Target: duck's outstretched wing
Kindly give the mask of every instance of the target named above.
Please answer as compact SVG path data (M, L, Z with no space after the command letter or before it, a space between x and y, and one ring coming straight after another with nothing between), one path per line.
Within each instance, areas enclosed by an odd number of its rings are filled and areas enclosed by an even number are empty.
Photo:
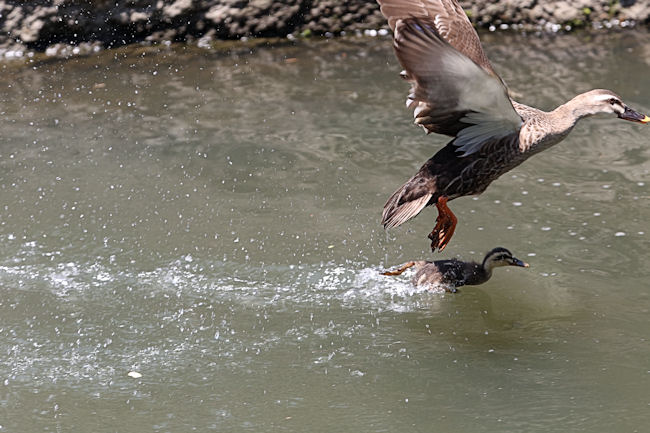
M482 48L478 35L461 6L454 0L377 0L380 5L381 12L387 18L390 28L394 33L399 20L414 19L419 21L432 23L438 35L458 51L470 59L492 76L497 76Z
M406 105L414 110L415 122L429 132L434 132L456 137L454 141L460 154L465 156L480 150L484 143L517 133L524 122L514 108L502 81L445 41L437 31L434 23L412 19L400 19L395 22L394 45L397 58L405 70L403 75L412 85Z

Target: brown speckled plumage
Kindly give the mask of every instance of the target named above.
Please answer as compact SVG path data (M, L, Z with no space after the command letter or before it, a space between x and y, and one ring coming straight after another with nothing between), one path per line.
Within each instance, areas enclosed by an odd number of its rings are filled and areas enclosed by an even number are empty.
M394 33L395 53L404 70L401 75L412 84L406 105L414 110L415 122L427 131L455 137L423 165L415 175L391 195L384 206L382 222L385 228L395 227L416 216L424 207L435 204L439 211L438 223L430 235L433 250L445 248L455 228L455 219L445 202L463 196L481 193L498 177L517 166L531 156L559 142L567 136L579 119L597 113L612 113L623 119L646 123L650 119L628 108L616 94L608 90L598 89L579 95L551 112L545 112L512 100L505 85L496 73L483 51L477 34L456 0L377 0Z

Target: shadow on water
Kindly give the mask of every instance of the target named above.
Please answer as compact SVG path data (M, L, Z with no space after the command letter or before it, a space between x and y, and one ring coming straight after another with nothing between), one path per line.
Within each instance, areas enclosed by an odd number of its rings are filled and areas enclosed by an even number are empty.
M383 269L414 259L431 259L426 237L436 215L428 210L411 223L386 234L378 224L384 199L447 140L414 129L403 103L408 88L399 78L389 39L348 39L250 47L227 52L185 47L126 48L83 58L34 62L22 68L4 66L0 81L0 112L4 127L0 140L0 240L4 246L0 258L0 350L3 354L0 430L185 431L302 431L327 426L328 431L635 431L647 426L647 318L650 302L647 292L648 142L646 129L608 117L583 121L566 141L507 174L480 196L452 202L460 226L444 256L478 261L488 249L502 245L532 264L530 270L499 269L488 283L449 295L416 290L406 274L392 279L378 274ZM591 87L612 88L639 111L650 112L647 32L537 37L509 34L483 35L488 55L522 102L548 109ZM97 419L111 419L111 426L98 427Z

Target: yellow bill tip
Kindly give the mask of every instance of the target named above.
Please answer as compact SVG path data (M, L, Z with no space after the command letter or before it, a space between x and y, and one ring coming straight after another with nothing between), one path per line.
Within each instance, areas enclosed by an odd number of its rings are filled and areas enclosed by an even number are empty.
M650 117L646 115L645 115L643 119L640 122L645 124L646 123L650 122Z

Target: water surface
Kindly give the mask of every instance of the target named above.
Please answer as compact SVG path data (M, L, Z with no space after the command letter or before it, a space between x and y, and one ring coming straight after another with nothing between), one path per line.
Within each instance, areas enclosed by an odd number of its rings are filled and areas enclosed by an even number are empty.
M2 64L0 78L0 241L0 431L185 432L189 431L466 432L645 431L650 423L650 356L648 319L650 154L648 128L607 117L582 121L567 140L503 176L478 198L461 198L450 205L461 221L451 244L438 258L456 256L479 261L490 248L503 245L531 264L529 269L498 269L489 283L451 295L418 291L409 285L408 275L387 279L378 272L412 259L432 258L426 237L437 215L430 209L408 224L386 234L379 225L383 201L448 139L421 133L404 107L407 85L400 80L389 38L362 38L271 45L228 52L177 47L152 50L128 48L70 60L37 60L25 66ZM490 59L521 101L548 110L589 88L609 87L639 111L650 113L650 54L645 31L615 34L541 37L504 34L483 36Z

